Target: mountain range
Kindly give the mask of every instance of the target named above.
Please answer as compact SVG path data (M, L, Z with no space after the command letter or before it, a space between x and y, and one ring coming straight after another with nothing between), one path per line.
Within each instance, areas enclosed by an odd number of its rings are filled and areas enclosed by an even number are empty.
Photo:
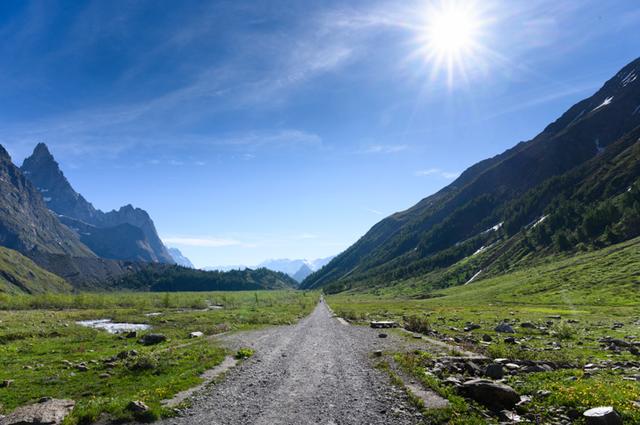
M212 270L224 271L265 268L271 270L284 273L288 275L298 282L302 282L307 277L314 272L322 268L332 260L334 256L311 260L303 259L272 259L266 260L255 266L238 265L220 266L214 266L206 267L202 270L214 271Z
M35 148L31 156L25 159L20 169L40 192L48 208L57 214L61 222L74 231L80 240L96 254L100 257L119 260L157 262L173 264L174 260L159 238L154 223L146 211L134 207L130 204L106 213L97 209L80 194L74 190L45 144L39 143Z
M640 78L640 58L623 68L592 96L577 103L530 141L521 142L505 152L471 166L449 185L404 211L396 213L379 222L354 244L302 283L303 288L325 288L330 291L387 286L406 282L426 288L468 283L477 277L500 273L551 253L589 250L632 238L640 234Z
M22 167L18 168L4 148L0 145L0 292L13 293L68 292L74 290L102 290L125 289L150 290L207 290L274 289L295 287L297 283L287 275L264 269L243 272L211 273L194 269L190 261L177 250L168 251L158 236L154 223L146 211L129 205L106 213L97 209L72 187L47 147L41 143L36 146L32 155L24 160Z

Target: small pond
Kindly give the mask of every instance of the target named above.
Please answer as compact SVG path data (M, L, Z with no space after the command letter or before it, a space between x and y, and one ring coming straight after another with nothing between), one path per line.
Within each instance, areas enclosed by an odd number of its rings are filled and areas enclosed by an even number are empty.
M92 328L105 330L110 333L116 334L118 333L136 331L143 330L147 330L151 328L151 326L147 324L121 323L115 323L110 319L100 319L98 320L89 320L79 321L75 323L79 325Z

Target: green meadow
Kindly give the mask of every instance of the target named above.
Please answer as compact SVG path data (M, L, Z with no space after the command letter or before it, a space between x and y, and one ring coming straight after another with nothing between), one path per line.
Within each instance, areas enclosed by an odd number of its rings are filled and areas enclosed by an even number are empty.
M48 294L30 296L0 295L0 383L11 380L11 385L0 388L0 413L6 413L19 406L34 402L43 397L76 399L77 405L67 423L90 423L106 412L114 419L150 421L173 412L161 406L161 401L200 383L202 372L220 363L230 353L214 341L213 335L269 325L277 325L293 323L310 313L318 300L318 293L289 291L259 291L255 292L177 293L121 293L68 295ZM128 338L123 334L112 334L107 331L80 326L76 321L110 319L114 322L151 325L151 329L137 332L137 336ZM125 408L131 400L141 400L152 408L142 417L134 418ZM163 334L168 341L146 347L137 341L146 333ZM204 337L189 339L190 332L202 332ZM135 355L126 355L135 349Z

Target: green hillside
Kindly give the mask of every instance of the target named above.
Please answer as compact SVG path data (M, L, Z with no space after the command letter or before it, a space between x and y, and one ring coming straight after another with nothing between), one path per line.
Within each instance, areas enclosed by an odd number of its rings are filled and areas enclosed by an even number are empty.
M35 294L49 292L71 292L72 288L65 280L39 267L31 260L16 251L6 248L0 246L0 293L16 294L21 293Z
M304 288L323 288L329 292L396 284L414 278L432 281L432 289L462 284L481 271L483 277L507 273L544 257L595 250L640 236L640 114L635 113L640 97L640 84L623 84L623 75L640 64L640 58L627 66L592 96L575 105L533 139L519 144L501 154L472 166L451 184L405 211L399 212L379 222L360 239L321 270L311 275L300 286ZM604 100L615 97L616 101L599 108Z

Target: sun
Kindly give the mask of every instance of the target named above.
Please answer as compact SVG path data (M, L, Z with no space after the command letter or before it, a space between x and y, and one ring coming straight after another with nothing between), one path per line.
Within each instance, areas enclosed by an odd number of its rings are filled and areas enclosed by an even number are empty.
M418 31L418 44L419 55L431 65L432 78L444 73L449 86L453 85L456 76L466 78L467 73L474 63L482 59L481 55L485 50L482 43L486 22L476 2L470 0L466 1L458 0L444 0L427 7Z

